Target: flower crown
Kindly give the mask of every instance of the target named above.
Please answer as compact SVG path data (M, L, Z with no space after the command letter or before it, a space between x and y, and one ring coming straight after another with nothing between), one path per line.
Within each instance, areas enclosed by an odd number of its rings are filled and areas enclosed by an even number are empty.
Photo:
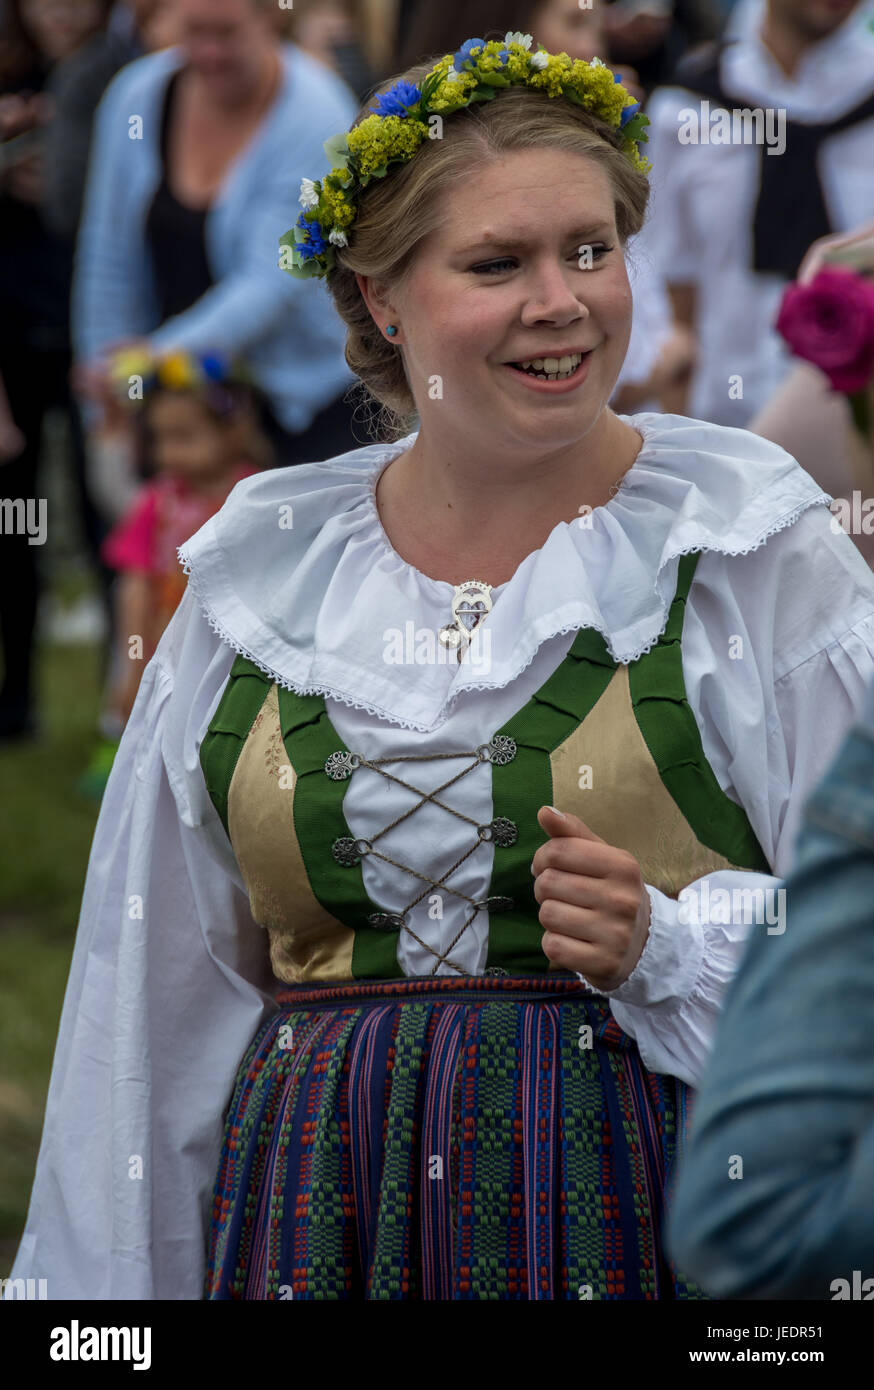
M601 59L572 60L567 53L549 54L541 44L531 53L532 36L510 31L503 42L469 38L456 53L444 56L427 74L419 86L400 80L388 91L378 96L375 108L357 126L324 142L324 150L333 167L321 182L303 178L299 200L304 209L293 228L280 237L280 267L296 278L324 277L335 264L334 247L346 247L361 190L374 179L384 177L390 166L409 162L426 139L439 137L442 118L477 101L492 100L502 87L523 85L571 100L623 133L622 151L635 169L647 174L652 166L638 151L638 142L646 141L648 120L621 81Z
M249 376L239 364L233 364L218 354L193 354L183 349L160 355L153 354L143 345L118 349L110 358L108 366L109 377L116 394L123 400L137 402L155 389L175 391L203 391L213 407L221 413L232 407L233 401L226 388L231 386L248 384Z

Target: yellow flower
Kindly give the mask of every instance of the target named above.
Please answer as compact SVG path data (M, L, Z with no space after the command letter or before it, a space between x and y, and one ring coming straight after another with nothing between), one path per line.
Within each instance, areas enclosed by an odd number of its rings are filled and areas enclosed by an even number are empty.
M508 60L503 70L509 79L514 83L527 83L530 72L529 62L530 54L514 45L508 48Z
M491 72L497 70L503 70L503 65L500 61L498 55L505 48L505 44L494 41L490 41L485 45L485 49L471 56L476 66L483 72Z
M322 227L350 226L355 216L355 210L349 202L341 188L337 188L326 179L319 206L317 219Z
M438 84L429 102L429 110L437 114L443 111L457 107L461 103L466 103L470 93L475 90L478 85L477 74L466 71L453 82L444 80Z
M382 119L378 114L374 113L367 116L347 133L347 142L351 153L356 143L360 143L378 132Z
M649 174L652 169L652 164L649 159L641 155L635 142L629 139L625 143L625 152L635 168L640 172L644 174Z
M566 52L556 55L548 55L546 65L540 70L530 69L527 84L538 89L546 90L549 95L554 97L561 94L563 85L567 80L570 60Z
M626 92L615 81L614 74L607 66L593 68L584 63L575 64L572 76L576 90L581 94L584 106L612 125L618 125L621 118L621 111L631 100Z
M135 376L146 377L153 367L153 358L141 348L129 348L121 350L114 354L110 361L109 372L112 380L127 386L130 377Z
M168 355L159 362L157 374L160 384L172 390L181 390L192 387L198 384L198 377L191 359L183 350Z
M360 173L364 176L371 174L390 159L411 158L428 134L427 126L419 120L394 116L381 117L375 114L363 121L348 134L349 152L355 156Z

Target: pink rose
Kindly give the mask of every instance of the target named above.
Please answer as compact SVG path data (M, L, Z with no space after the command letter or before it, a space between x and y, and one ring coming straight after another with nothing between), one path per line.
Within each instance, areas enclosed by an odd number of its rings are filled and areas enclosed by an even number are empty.
M829 379L834 389L849 395L865 389L874 371L874 284L857 273L842 267L827 267L820 270L814 279L806 285L791 284L784 294L776 326L794 354L816 365Z

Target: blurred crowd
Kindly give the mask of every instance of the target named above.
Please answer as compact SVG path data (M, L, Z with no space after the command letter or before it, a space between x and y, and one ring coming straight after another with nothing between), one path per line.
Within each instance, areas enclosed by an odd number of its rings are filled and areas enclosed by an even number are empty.
M623 414L658 409L752 430L782 445L835 497L870 496L874 447L863 417L816 367L793 356L775 326L781 302L792 283L809 284L826 264L874 266L874 0L443 0L129 0L0 0L0 498L40 499L49 416L63 419L63 459L105 621L101 705L91 764L83 768L81 791L99 798L143 670L186 584L175 551L252 471L328 458L369 442L367 407L343 356L345 330L322 283L283 276L277 266L278 239L298 217L300 181L324 169L323 141L351 124L381 86L415 62L456 50L465 39L527 32L550 51L607 61L647 111L653 172L650 216L626 254L635 304L630 348L610 404ZM43 575L39 546L6 509L0 543L0 741L24 740L40 733L33 669ZM767 142L721 141L701 124L694 139L678 139L683 110L762 107L784 113ZM874 540L860 525L851 538L874 566ZM129 661L130 633L142 634L140 661Z

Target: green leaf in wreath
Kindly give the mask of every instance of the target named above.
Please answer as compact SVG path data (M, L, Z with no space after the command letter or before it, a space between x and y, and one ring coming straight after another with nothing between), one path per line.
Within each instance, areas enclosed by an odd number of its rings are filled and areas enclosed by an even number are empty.
M342 131L331 137L323 143L323 148L328 158L331 168L347 166L349 157L348 132Z
M622 134L636 143L641 142L648 142L648 135L645 128L650 124L649 118L641 111L636 113L627 123L622 130Z
M445 74L438 72L429 75L421 84L420 88L422 95L422 105L424 106L430 99L436 89L445 78Z
M306 279L315 277L320 274L321 268L316 258L309 258L300 265L289 272L294 274L298 278Z

